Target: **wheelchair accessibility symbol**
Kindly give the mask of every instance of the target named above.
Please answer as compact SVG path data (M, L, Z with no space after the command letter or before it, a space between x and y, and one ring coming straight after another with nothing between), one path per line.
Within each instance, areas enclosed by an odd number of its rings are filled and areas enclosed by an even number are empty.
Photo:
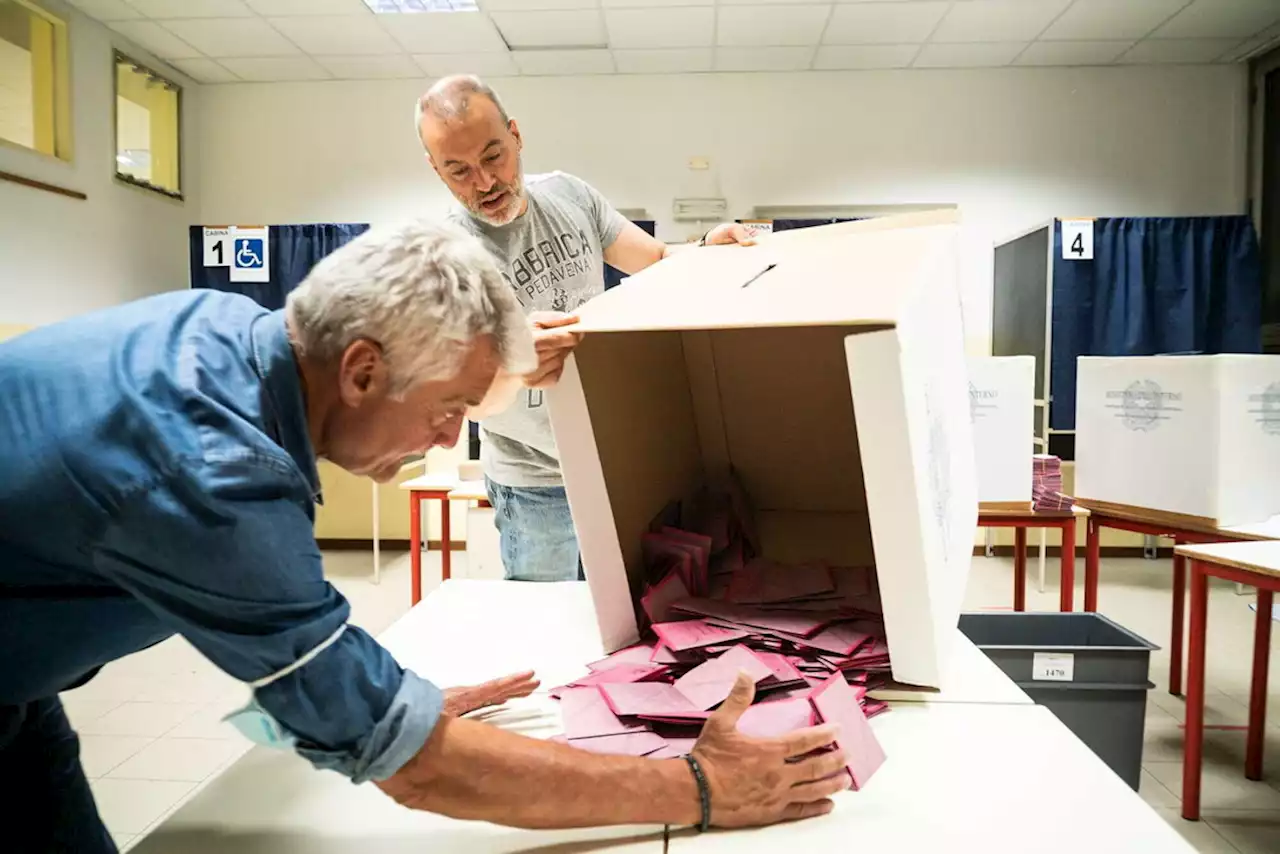
M236 248L234 266L246 269L261 269L264 265L263 240L258 238L241 238L235 240Z

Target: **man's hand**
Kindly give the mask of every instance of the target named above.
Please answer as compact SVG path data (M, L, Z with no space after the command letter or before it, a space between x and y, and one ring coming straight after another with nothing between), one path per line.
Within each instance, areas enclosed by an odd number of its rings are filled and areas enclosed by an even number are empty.
M550 387L558 381L563 371L566 359L581 340L582 335L562 328L578 322L577 315L555 312L533 312L530 317L534 330L535 349L540 361L536 370L523 379L527 387L536 389Z
M744 225L740 223L725 223L714 227L705 237L703 242L707 245L716 245L737 244L745 246L755 245L755 240L750 230Z
M501 705L509 700L529 696L541 685L531 670L530 671L511 675L473 686L456 687L445 690L443 714L453 717L458 717L487 707Z
M809 756L813 751L832 745L837 732L830 726L802 729L777 739L755 739L742 734L736 728L737 721L754 699L754 685L749 677L740 674L731 694L706 723L693 752L703 768L709 783L713 825L720 827L747 827L828 814L833 806L830 796L850 786L843 751L837 750Z

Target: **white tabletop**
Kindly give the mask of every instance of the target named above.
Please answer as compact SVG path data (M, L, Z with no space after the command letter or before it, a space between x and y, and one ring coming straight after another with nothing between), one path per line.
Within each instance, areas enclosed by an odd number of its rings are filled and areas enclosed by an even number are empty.
M889 758L865 791L840 795L834 815L817 821L758 831L673 838L671 846L713 849L810 845L819 852L892 845L898 851L1001 852L1191 852L1180 838L1047 710L1027 703L998 684L999 671L982 673L978 659L961 651L952 666L979 673L971 682L991 688L992 705L973 701L978 691L939 692L933 702L901 702L871 722ZM661 854L664 842L662 828L623 828L533 833L447 819L400 808L370 785L355 787L337 774L318 772L289 753L256 748L198 794L135 849L143 854L236 852L283 854L407 854L424 850L493 854L532 850ZM602 652L585 583L535 584L459 580L448 582L379 638L404 665L444 685L472 683L521 669L537 669L548 688L578 676ZM487 714L490 722L537 738L560 732L558 705L542 693Z
M406 480L398 484L399 488L403 490L448 491L457 487L460 482L456 473L436 473L434 474L424 474L416 478Z

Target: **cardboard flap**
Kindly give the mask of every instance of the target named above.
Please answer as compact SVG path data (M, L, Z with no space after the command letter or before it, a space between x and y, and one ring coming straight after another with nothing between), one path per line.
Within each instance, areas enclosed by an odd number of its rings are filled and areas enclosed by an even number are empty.
M753 247L721 246L680 250L577 309L580 332L601 332L673 329L712 329L773 326L844 325L880 327L896 324L903 308L902 301L920 275L920 265L942 244L950 244L955 228L945 225L873 231L846 231L839 225L811 229L819 233L803 241L770 243Z

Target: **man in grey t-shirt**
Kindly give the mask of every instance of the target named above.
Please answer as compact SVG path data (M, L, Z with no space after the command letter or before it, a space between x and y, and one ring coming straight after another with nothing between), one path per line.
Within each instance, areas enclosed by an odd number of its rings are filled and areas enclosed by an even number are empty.
M494 507L506 577L510 579L537 581L571 580L580 576L578 547L542 391L557 380L578 336L564 327L574 323L573 309L603 292L603 265L607 263L630 275L664 258L672 249L624 218L596 190L579 178L560 172L524 177L521 160L523 141L517 123L507 115L495 93L477 78L464 74L439 80L417 103L417 129L432 166L460 204L449 218L485 242L535 325L540 365L505 411L482 420L482 458L490 500ZM703 243L749 243L745 227L728 223L709 232Z

